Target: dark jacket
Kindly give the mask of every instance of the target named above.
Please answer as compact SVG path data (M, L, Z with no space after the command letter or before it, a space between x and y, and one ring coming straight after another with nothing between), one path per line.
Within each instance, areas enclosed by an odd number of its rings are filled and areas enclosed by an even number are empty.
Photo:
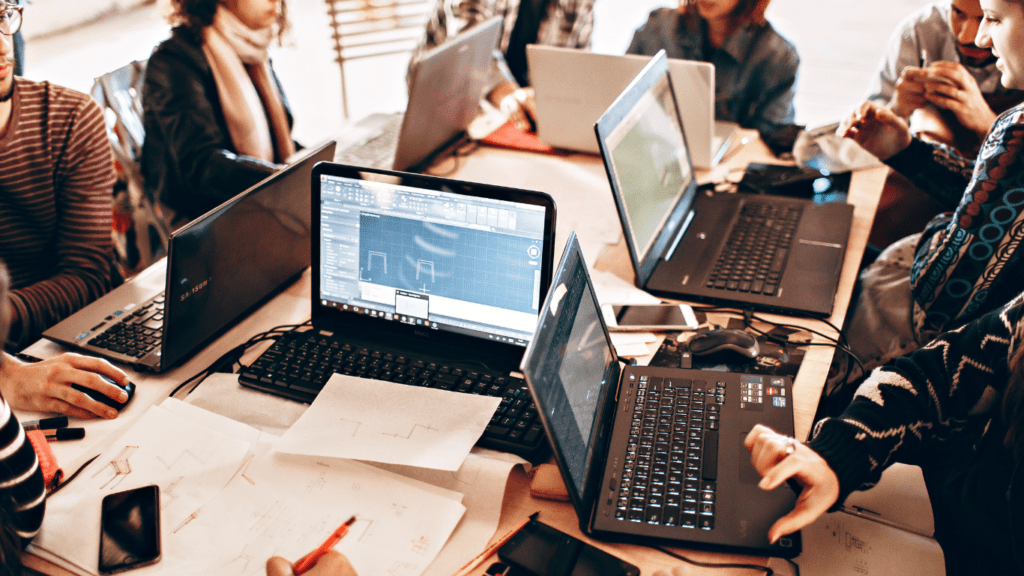
M220 103L213 73L202 49L201 40L186 27L173 28L171 37L156 47L148 61L143 91L144 125L146 133L142 156L142 170L147 191L176 212L178 216L191 220L248 188L277 170L277 165L235 152ZM274 79L282 96L290 127L292 123L290 108L275 73Z

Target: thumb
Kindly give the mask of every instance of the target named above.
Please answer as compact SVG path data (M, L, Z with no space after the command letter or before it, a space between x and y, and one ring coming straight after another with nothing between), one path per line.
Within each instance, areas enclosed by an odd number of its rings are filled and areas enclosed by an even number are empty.
M286 559L276 556L267 559L266 570L267 576L293 576L292 565Z

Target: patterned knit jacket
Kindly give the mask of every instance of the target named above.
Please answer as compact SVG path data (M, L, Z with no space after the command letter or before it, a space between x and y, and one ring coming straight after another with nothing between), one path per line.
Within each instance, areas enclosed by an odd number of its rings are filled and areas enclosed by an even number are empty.
M1001 447L1006 428L1000 418L1002 396L1010 376L1008 359L1021 347L1024 336L1024 297L1022 293L1005 306L955 330L945 333L927 345L872 372L858 389L851 404L839 417L824 419L815 425L809 445L826 460L840 481L840 494L837 503L842 503L853 490L869 488L877 482L883 470L895 461L929 466L932 462L958 469L970 469L982 462L978 455L995 445L1000 469L1013 471L1012 455ZM1024 485L1019 490L1013 473L1006 473L1000 489L992 491L1003 521L1019 525L1024 518Z
M910 280L914 306L912 323L919 342L927 342L940 333L972 320L1003 305L1021 291L1021 279L1024 274L1024 252L1021 248L1024 230L1024 104L1005 112L997 119L982 145L976 161L962 157L950 148L914 140L908 148L888 160L889 165L912 180L917 186L954 212L936 217L925 229L918 243Z

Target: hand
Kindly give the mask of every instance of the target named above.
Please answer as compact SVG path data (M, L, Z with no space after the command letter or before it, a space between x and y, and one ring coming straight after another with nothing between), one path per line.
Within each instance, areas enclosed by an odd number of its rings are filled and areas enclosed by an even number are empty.
M895 114L892 110L871 102L864 102L846 119L842 121L836 132L838 136L851 138L881 160L885 160L902 151L910 144L912 137L907 122Z
M837 501L839 493L839 480L825 460L812 449L790 437L781 435L762 425L756 425L745 438L744 444L751 453L752 463L762 478L758 486L765 490L773 490L791 478L795 479L803 488L792 511L775 522L768 532L769 540L773 544L783 536L797 531L813 522Z
M119 402L127 401L127 395L121 390L105 381L99 374L104 374L123 386L128 384L128 376L105 360L71 353L66 353L55 358L35 363L24 363L6 354L0 370L0 391L14 409L60 413L79 418L93 418L97 416L110 419L117 418L116 410L90 398L83 393L72 388L71 384L77 384L97 391Z
M515 127L526 132L532 131L533 123L536 116L536 106L532 89L522 89L511 82L506 82L495 88L488 96L488 100L497 107L505 114Z
M925 106L928 102L925 96L925 82L929 74L925 69L918 67L908 67L903 69L895 85L895 91L889 108L900 117L907 118L916 110Z
M978 135L979 141L984 139L997 117L985 100L976 81L960 63L947 61L939 61L934 63L927 69L928 79L924 84L924 96L928 102L953 113L962 125Z
M309 576L358 576L345 556L338 552L332 550L326 554L305 574ZM266 566L267 576L293 576L292 564L283 558L275 556L268 559Z

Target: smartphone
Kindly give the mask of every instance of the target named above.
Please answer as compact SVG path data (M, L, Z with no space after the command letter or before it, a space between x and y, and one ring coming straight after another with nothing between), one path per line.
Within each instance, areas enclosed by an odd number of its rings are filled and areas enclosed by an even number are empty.
M634 331L695 330L699 324L691 307L684 304L665 304L625 305L607 304L602 306L609 331Z
M557 529L533 519L529 523L498 550L499 560L511 566L526 571L535 576L639 576L640 572L639 568Z
M102 501L100 546L99 551L99 572L106 574L113 574L156 563L161 557L159 490L158 486L153 485L107 495Z

